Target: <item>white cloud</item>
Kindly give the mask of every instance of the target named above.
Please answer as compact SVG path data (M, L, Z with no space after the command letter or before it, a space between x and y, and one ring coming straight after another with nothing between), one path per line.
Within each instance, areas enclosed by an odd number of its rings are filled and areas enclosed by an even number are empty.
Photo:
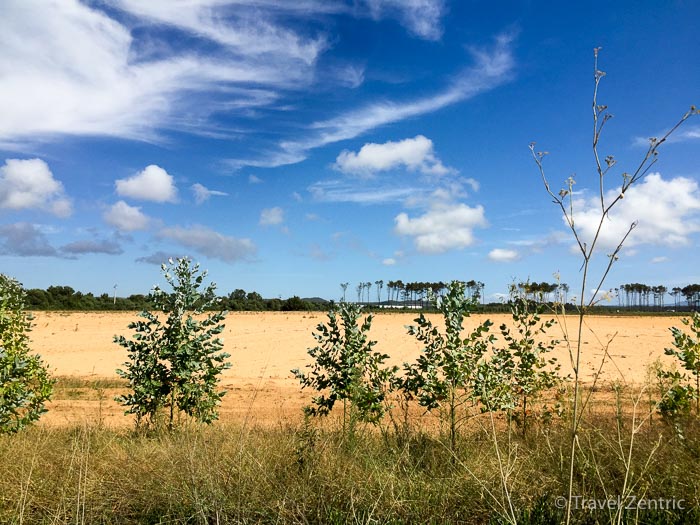
M409 198L424 193L423 189L412 187L402 187L382 185L373 187L352 185L340 180L318 181L307 188L315 200L323 202L370 204L380 204L390 202L401 202Z
M347 64L335 68L330 71L331 77L335 79L335 82L345 87L356 88L363 84L364 78L365 68L356 64Z
M690 235L700 231L700 189L696 180L682 177L666 180L658 173L652 173L627 191L623 199L618 202L604 222L599 241L601 248L611 249L617 246L633 222L638 221L637 227L632 231L624 245L629 248L643 244L673 246L682 246L690 243ZM600 199L592 197L587 199L579 199L575 202L574 219L583 241L589 244L595 234L600 214ZM619 189L607 191L606 197L609 201L619 194Z
M216 137L230 136L230 131L222 128L221 113L250 116L262 108L280 110L291 105L279 100L307 89L316 82L355 87L363 81L363 65L318 60L337 38L323 29L336 27L327 15L396 19L413 34L430 39L440 38L444 0L302 0L291 2L268 0L225 1L221 0L108 0L103 2L22 0L4 0L0 28L0 115L0 145L17 150L37 142L55 140L63 135L106 136L159 142L166 140L164 134L172 130ZM507 38L501 38L492 51L471 50L475 64L441 92L418 100L381 103L315 125L309 139L287 141L258 158L232 161L233 165L273 166L303 161L306 150L362 133L368 129L435 110L490 89L505 81L512 67ZM42 35L30 40L25 35Z
M271 208L267 208L262 210L260 216L259 224L264 226L278 225L284 223L284 210L279 207L275 207Z
M500 35L492 48L487 50L472 48L470 50L474 64L462 72L443 90L428 96L412 100L377 102L324 121L318 121L311 124L312 133L305 139L281 141L278 150L266 152L263 157L255 159L229 159L228 164L235 169L245 166L268 167L276 167L300 162L306 158L306 152L315 148L353 138L375 128L433 112L449 106L475 97L480 94L491 90L507 82L512 76L515 63L511 48L513 37L509 35Z
M228 193L216 190L211 190L207 188L201 184L196 183L191 186L195 199L196 204L201 204L205 202L212 196L228 196Z
M691 126L685 125L676 131L667 139L667 143L676 143L700 140L700 126ZM637 137L633 140L635 145L640 146L649 147L650 143L650 138L641 137ZM668 131L663 131L654 136L659 139L665 135Z
M395 142L391 141L382 144L366 143L357 153L345 150L338 155L334 166L342 172L368 176L378 172L404 167L412 171L418 171L424 174L437 175L444 175L453 171L445 167L439 159L435 156L433 144L431 140L422 135Z
M179 28L195 35L209 39L227 48L230 52L264 58L271 54L289 60L297 60L307 64L313 64L322 50L327 46L324 38L305 39L293 31L274 24L272 17L266 19L259 17L265 8L271 7L276 10L285 11L295 11L295 9L285 9L284 3L271 4L270 2L234 2L235 8L220 0L199 0L183 2L174 2L170 0L112 0L115 5L143 19L149 19L155 22Z
M461 249L472 245L475 239L473 233L475 228L488 226L484 214L483 206L470 207L462 202L454 204L435 204L421 216L412 219L405 213L401 213L395 217L395 232L400 235L413 237L414 243L418 251L424 253L441 253L454 249Z
M231 263L249 259L255 255L256 247L250 239L227 236L200 225L196 225L188 228L180 227L169 227L161 229L159 233L160 237L172 240L205 256Z
M149 217L141 212L141 207L134 207L129 205L123 201L118 201L102 214L105 222L121 231L126 232L131 231L142 230L147 229L151 221Z
M127 21L140 29L135 33L116 19L114 10L100 10L100 3L76 1L4 0L0 27L0 47L3 51L0 69L0 141L8 144L51 139L57 135L101 135L143 140L157 140L161 129L204 131L214 128L210 116L221 109L239 111L268 104L276 99L280 88L302 87L312 82L317 57L326 47L325 35L310 39L278 24L280 5L239 5L234 9L219 0L195 0L186 2L113 0L110 6L128 11ZM161 37L163 27L174 28L192 42L199 41L208 52L198 53L198 49L182 50ZM291 14L303 21L316 14L298 9ZM222 98L222 87L226 87L227 96Z
M658 264L667 262L670 260L669 257L665 256L656 256L658 257L654 257L649 261L653 264Z
M396 259L392 258L386 258L382 260L382 264L386 266L393 266L397 263Z
M365 0L369 8L371 16L376 19L386 15L396 17L402 25L415 35L428 40L438 40L442 35L441 19L446 10L443 0Z
M473 192L478 192L480 188L480 184L476 179L472 178L464 178L463 181L470 187Z
M23 223L0 225L0 254L4 255L19 256L58 256L55 248L51 246L46 236L39 227L32 224L23 222Z
M7 159L4 165L0 167L0 209L20 210L25 209L39 209L47 211L59 217L68 217L72 212L72 206L69 200L65 197L63 185L55 179L47 164L43 160L36 158L34 159Z
M249 174L248 180L249 184L260 184L264 182L262 179L252 174L250 176Z
M72 255L89 254L97 254L118 255L123 253L123 250L117 241L109 240L103 240L99 241L89 240L84 240L80 241L76 241L65 245L60 248L61 251Z
M520 257L519 251L508 249L497 248L490 251L488 255L489 259L496 262L512 262L518 260Z
M186 254L179 254L167 253L162 251L158 251L150 255L138 258L134 261L143 263L152 264L160 267L162 264L167 263L171 259L176 259L180 257L186 256Z
M335 258L335 254L326 250L316 243L312 243L309 247L308 256L312 259L319 261L327 261L331 260Z
M167 173L164 169L156 165L149 165L143 170L131 177L126 179L120 179L115 182L115 186L117 194L124 197L128 197L141 200L160 202L177 202L177 189L174 183L173 177Z

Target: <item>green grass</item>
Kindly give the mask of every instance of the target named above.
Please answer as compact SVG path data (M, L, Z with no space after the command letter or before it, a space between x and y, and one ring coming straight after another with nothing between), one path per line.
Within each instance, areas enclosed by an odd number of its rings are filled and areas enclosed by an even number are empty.
M34 524L227 523L505 523L507 502L502 489L501 474L494 444L498 443L518 523L560 523L564 512L556 507L556 498L566 494L568 433L564 422L532 432L525 440L507 432L501 421L495 442L486 418L472 421L463 429L454 462L442 436L418 430L400 436L362 428L350 437L325 427L305 426L270 429L247 428L225 422L209 427L193 427L149 435L94 426L52 428L39 426L17 435L0 437L0 523ZM685 499L686 511L628 513L620 523L698 523L700 492L700 430L695 423L685 425L684 439L677 438L672 428L656 420L635 435L631 469L624 468L630 428L618 429L615 415L590 417L581 433L575 493L598 499L621 493L626 472L630 472L635 497ZM606 511L574 511L574 523L610 523L613 516Z

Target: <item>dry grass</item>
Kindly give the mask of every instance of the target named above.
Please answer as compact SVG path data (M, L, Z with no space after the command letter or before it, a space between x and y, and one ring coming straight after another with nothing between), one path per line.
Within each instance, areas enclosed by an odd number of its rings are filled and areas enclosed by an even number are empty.
M504 467L518 523L558 523L562 515L554 504L556 497L565 494L569 437L565 421L538 427L524 439L509 431L501 419L494 438L484 417L470 420L462 432L455 462L438 430L427 432L417 425L406 435L360 428L353 436L341 436L331 420L318 427L315 422L259 428L224 422L211 427L188 426L171 433L138 434L126 429L105 428L98 421L74 427L38 426L18 435L0 437L0 522L30 524L227 523L505 523L507 502L501 489ZM621 414L593 408L582 427L575 492L598 500L623 493L626 475L632 474L631 493L642 498L672 497L685 500L689 511L629 513L621 523L697 523L700 500L700 432L696 423L685 424L685 439L679 440L672 429L660 420L646 421L636 433L631 465L625 464L633 406L623 398ZM613 523L612 513L581 511L574 514L577 523ZM494 454L496 441L505 460L500 466Z

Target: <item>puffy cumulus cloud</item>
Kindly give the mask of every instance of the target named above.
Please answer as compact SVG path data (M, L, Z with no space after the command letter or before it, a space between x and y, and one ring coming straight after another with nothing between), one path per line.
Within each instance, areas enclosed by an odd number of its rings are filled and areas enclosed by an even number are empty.
M45 234L37 226L24 222L12 224L0 225L0 254L25 257L28 256L57 256L58 254L55 248L51 246Z
M489 259L496 262L512 262L518 260L520 257L519 251L508 249L497 248L490 251L488 255Z
M263 226L269 226L282 224L284 221L284 210L279 207L274 207L272 208L267 208L262 210L260 216L259 224Z
M167 173L164 169L156 165L149 165L145 169L126 179L118 179L115 183L116 193L121 196L142 200L158 202L177 202L177 189L174 183L173 177Z
M212 196L228 196L228 193L216 190L211 190L207 188L201 184L197 183L191 186L192 193L193 192L196 204L200 205L208 200Z
M637 221L637 226L624 243L627 248L647 244L651 245L680 246L689 244L691 235L700 231L700 190L697 181L689 178L679 177L668 180L663 178L659 173L651 173L636 185L630 188L612 210L604 223L599 239L601 248L612 249L621 241L631 224ZM595 233L600 217L600 202L598 198L579 199L575 202L574 219L583 241L589 245ZM606 192L608 202L619 194L619 189Z
M149 217L142 212L140 207L131 206L123 201L118 201L102 214L105 222L123 232L142 230L147 229L151 221Z
M158 235L162 238L174 241L185 247L193 250L202 255L221 260L225 262L232 263L251 259L257 252L256 246L250 239L244 238L240 239L224 235L201 225L196 225L188 228L180 227L169 227L161 229Z
M396 18L408 31L421 38L429 40L439 40L442 35L442 18L446 10L444 0L365 0L372 17L377 18L388 16Z
M20 210L25 209L39 209L50 212L59 217L68 217L72 212L72 205L65 195L62 183L55 179L46 162L37 158L32 159L7 159L4 165L0 167L0 209Z
M103 240L99 241L91 240L80 240L65 245L60 248L61 252L72 255L93 254L97 254L118 255L123 253L123 250L117 241L109 240Z
M403 167L413 171L418 171L424 174L437 175L443 175L454 171L445 167L439 159L435 156L433 142L421 134L413 138L409 138L399 141L389 141L383 144L367 143L357 153L345 150L339 154L334 165L336 169L346 173L368 176L378 172Z
M424 253L442 253L454 249L466 248L474 243L473 229L488 226L484 214L484 208L480 205L475 207L471 207L463 203L447 204L433 204L429 210L419 217L411 218L405 213L401 213L395 217L395 232L400 235L413 237L414 243L418 251Z

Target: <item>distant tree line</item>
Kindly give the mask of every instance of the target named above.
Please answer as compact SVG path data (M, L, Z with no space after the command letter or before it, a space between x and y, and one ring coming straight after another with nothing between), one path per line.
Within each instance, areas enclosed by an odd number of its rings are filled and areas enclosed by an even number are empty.
M359 282L354 289L356 295L348 298L350 282L341 283L341 300L385 308L428 309L430 304L429 298L443 296L448 286L443 282L404 282L400 280L389 281ZM105 293L98 295L77 291L69 286L50 286L46 289L27 289L27 308L33 310L69 310L92 311L120 310L125 311L148 310L151 306L146 294L133 294L126 297L119 297ZM613 300L617 299L617 307L634 310L695 309L700 309L700 283L669 289L662 285L652 286L640 283L628 283L611 290ZM305 298L294 296L287 298L264 298L257 292L238 289L217 299L217 308L233 311L319 311L326 310L332 301L317 297ZM519 282L515 287L517 293L531 301L541 303L568 303L570 287L565 283L529 282ZM484 283L476 280L465 281L465 296L484 304ZM498 303L490 303L490 309L498 309Z
M675 308L680 308L684 300L689 308L697 310L700 303L700 284L691 284L682 288L678 287L674 287L669 291L667 287L662 285L652 286L640 283L621 284L618 288L614 288L613 291L617 296L619 306L631 309L663 309L666 307L665 302L665 298L667 294L671 296Z
M84 293L75 290L69 286L50 286L46 290L34 288L26 290L26 302L28 310L58 310L91 311L126 311L149 310L152 306L147 295L141 294L134 294L127 297L119 297L105 293L96 296L91 293ZM240 288L227 295L219 297L215 304L215 309L223 309L231 311L301 311L326 310L329 302L321 298L303 299L297 296L284 299L279 298L265 299L257 292L246 292Z
M358 283L355 288L357 296L357 303L395 307L414 308L428 308L430 296L439 297L444 295L447 289L447 283L441 282L405 282L401 280L389 281L385 284L384 280L372 281ZM471 280L465 282L466 296L477 301L483 297L484 283L479 281ZM342 301L348 301L347 294L349 283L345 282L340 284L342 292ZM386 294L383 299L382 291L386 287ZM375 294L370 292L374 284Z

